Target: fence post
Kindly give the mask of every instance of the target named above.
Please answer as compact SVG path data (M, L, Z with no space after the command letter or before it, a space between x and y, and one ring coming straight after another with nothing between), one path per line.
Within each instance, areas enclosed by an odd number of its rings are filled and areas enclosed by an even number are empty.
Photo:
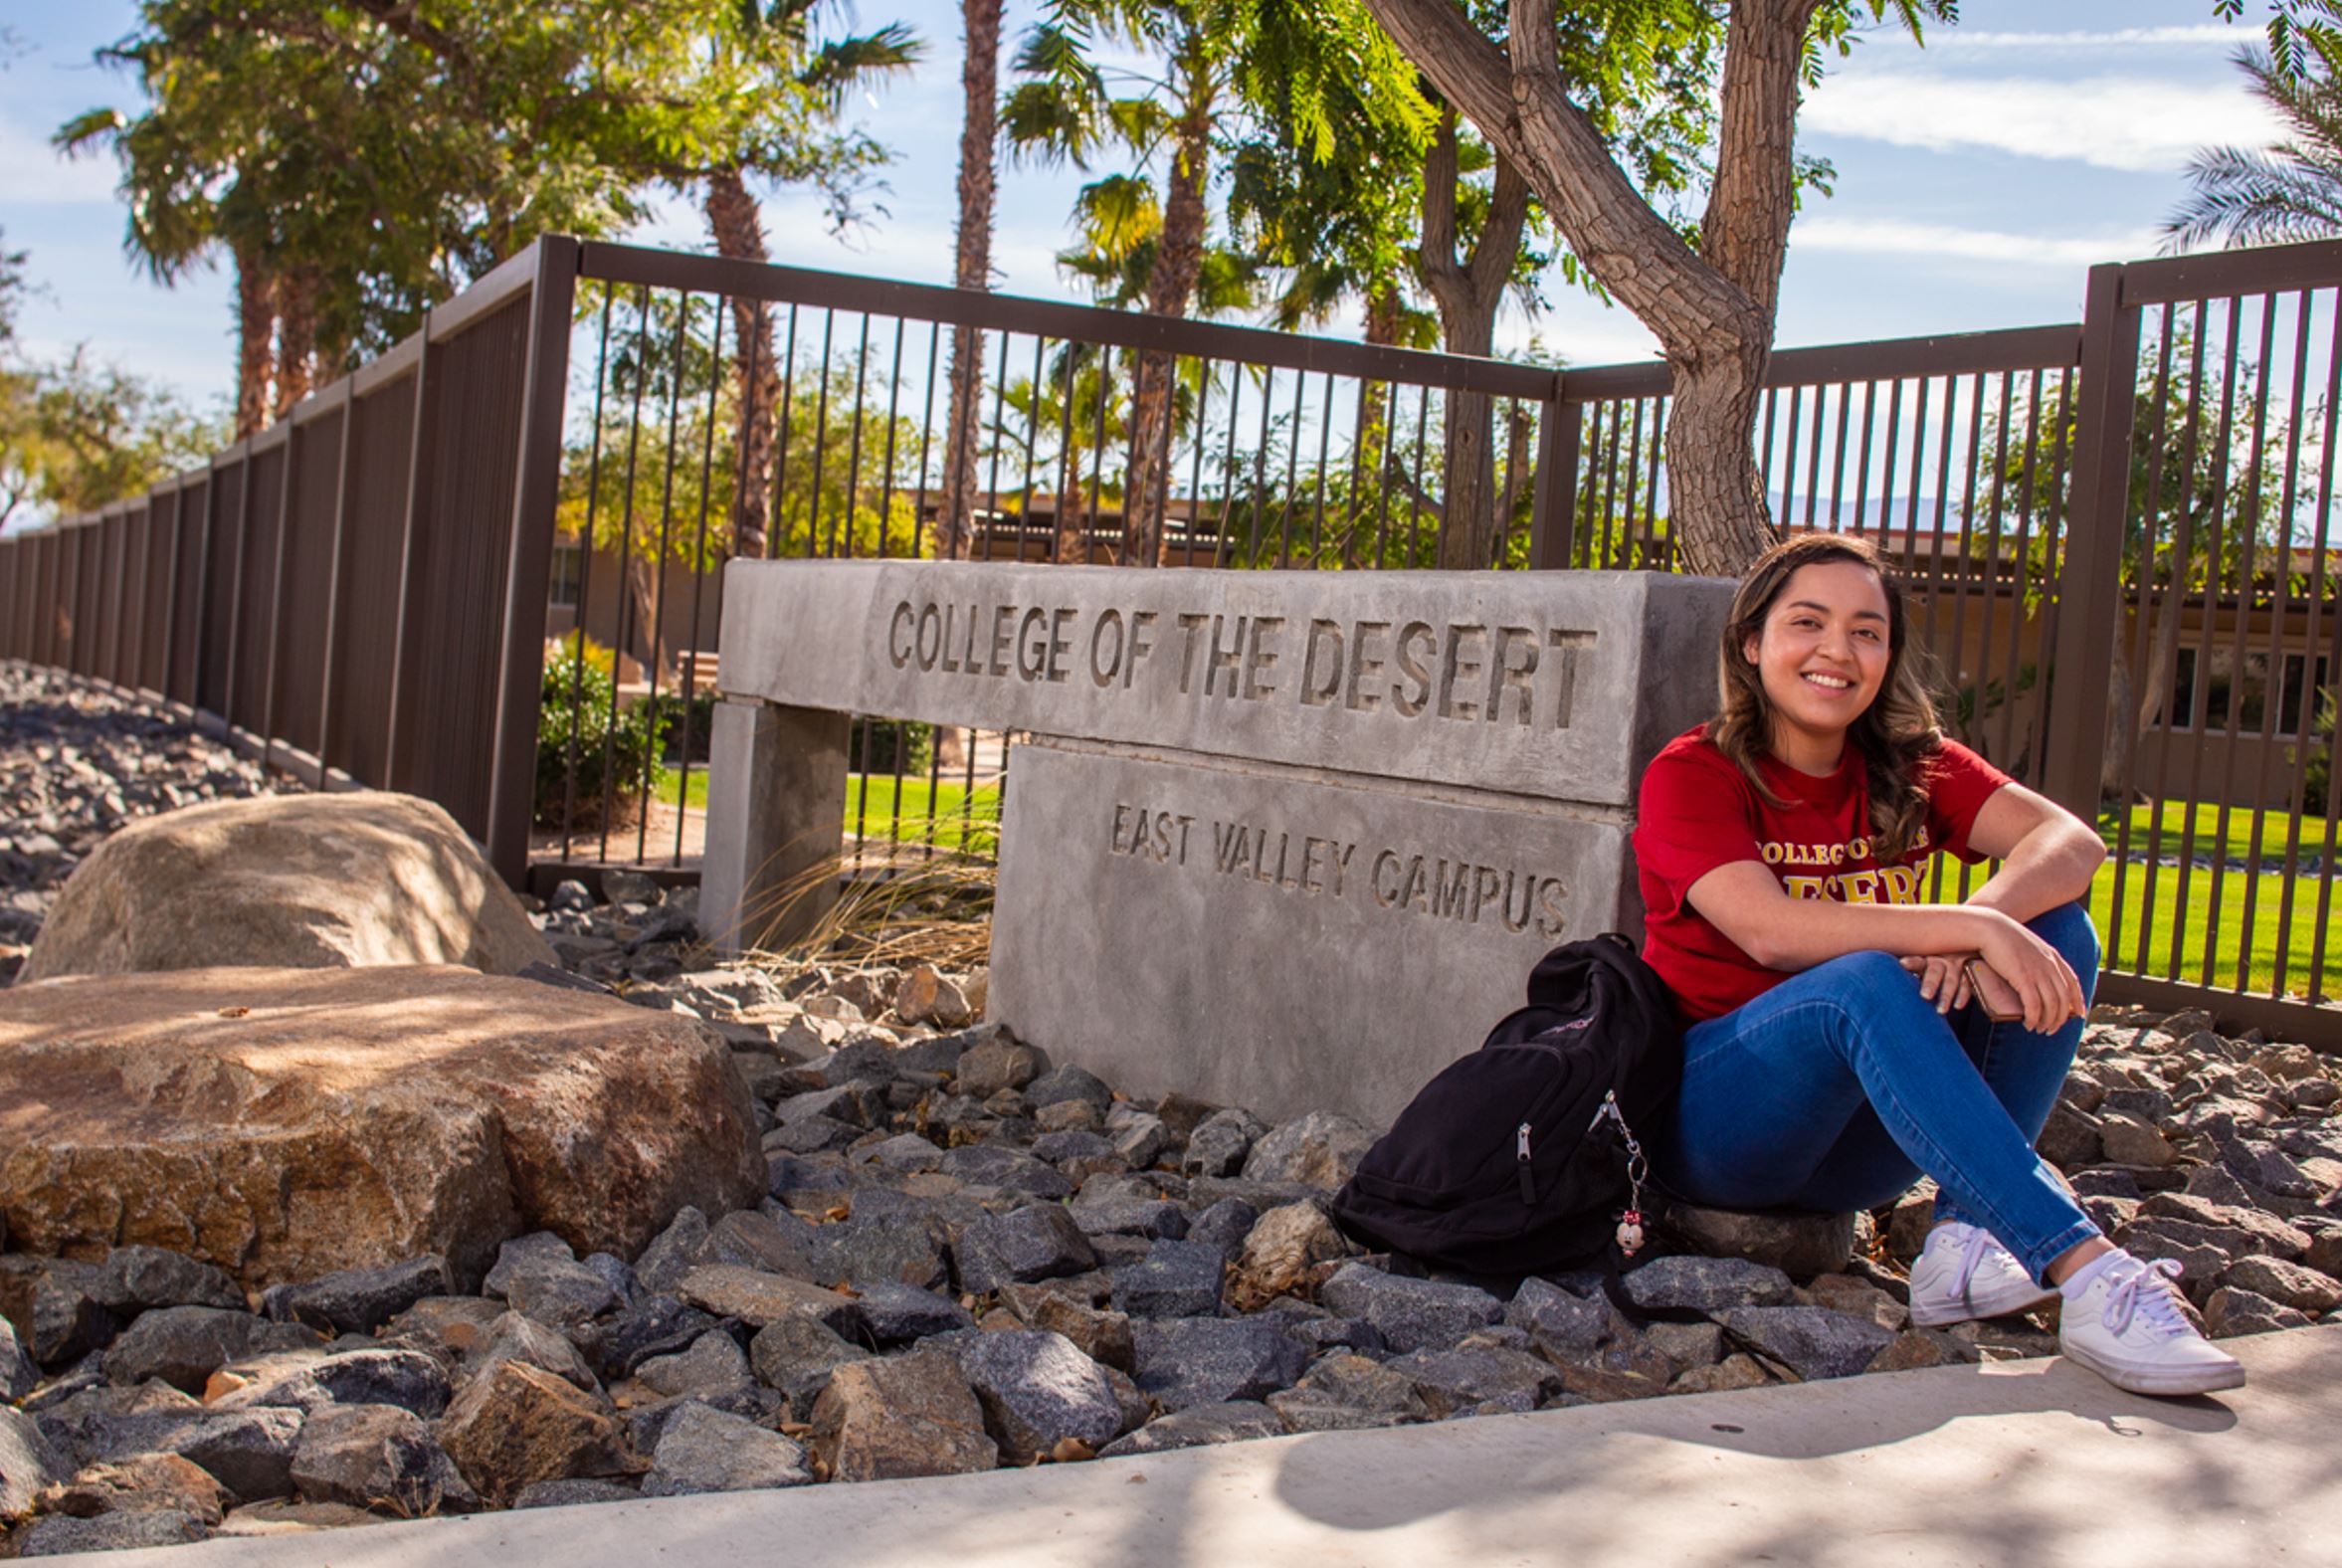
M497 694L495 699L486 845L489 865L511 885L520 888L526 882L529 832L534 813L536 749L551 553L558 503L571 326L580 258L579 242L565 236L538 239L531 294L514 505L510 530Z
M371 782L378 788L394 791L400 789L400 712L404 683L410 676L406 655L412 599L416 534L423 492L429 474L428 462L433 363L435 358L432 334L435 308L426 310L419 328L413 416L408 463L408 482L401 527L400 563L391 633L391 661L387 691L385 744L381 779Z
M1573 552L1577 479L1580 457L1580 422L1577 410L1564 401L1564 372L1555 372L1552 394L1544 405L1539 432L1539 452L1533 491L1529 566L1535 570L1567 569Z
M2093 267L2088 274L2078 375L2080 380L2066 547L2057 582L2057 628L2053 652L2046 671L2049 684L2043 793L2089 822L2097 816L2106 740L2106 709L2121 609L2121 580L2142 310L2122 302L2123 266L2112 264Z
M342 378L342 415L337 444L332 538L328 560L317 735L317 791L325 791L330 770L332 701L336 670L336 646L339 629L340 587L349 495L349 456L358 408L355 392L355 374Z

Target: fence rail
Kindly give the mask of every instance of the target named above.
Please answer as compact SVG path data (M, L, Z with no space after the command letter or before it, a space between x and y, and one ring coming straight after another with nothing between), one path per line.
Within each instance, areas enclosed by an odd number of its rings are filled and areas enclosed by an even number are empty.
M0 541L0 652L174 701L317 786L395 786L441 800L516 884L619 864L692 875L704 699L721 625L714 572L731 553L983 557L1284 569L1679 569L1667 508L1665 364L1554 369L619 246L545 240L430 315L424 330L199 470L98 514ZM2108 953L2102 995L2181 1006L2342 1047L2342 1010L2331 1007L2337 795L2318 696L2342 675L2342 609L2330 506L2342 376L2342 245L2311 245L2092 269L2078 323L1782 350L1772 357L1756 440L1769 506L1785 526L1865 534L1901 563L1947 728L2026 782L2103 824L2115 857L2094 897ZM852 829L858 859L983 853L1010 737L932 735L874 714L857 722ZM608 649L606 689L588 674L588 641ZM1979 873L1951 868L1938 891L1957 896ZM580 632L549 661L546 633Z

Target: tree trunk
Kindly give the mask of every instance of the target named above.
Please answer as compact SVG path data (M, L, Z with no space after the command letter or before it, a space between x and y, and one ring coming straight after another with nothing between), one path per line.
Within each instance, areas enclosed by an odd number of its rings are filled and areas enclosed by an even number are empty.
M1773 540L1752 451L1752 437L1793 204L1792 142L1804 36L1819 0L1734 0L1727 29L1715 180L1702 226L1699 255L1638 192L1562 85L1553 0L1511 0L1508 59L1452 0L1366 0L1369 9L1432 82L1527 178L1593 278L1655 332L1674 373L1674 404L1666 434L1670 507L1681 560L1694 573L1734 576Z
M1180 64L1185 87L1157 251L1148 277L1144 307L1147 313L1175 318L1187 314L1201 273L1209 216L1206 204L1210 150L1218 85L1199 43L1192 40ZM1173 354L1141 353L1134 378L1125 496L1124 564L1164 564L1168 553L1164 526L1176 368Z
M775 449L774 419L784 372L775 359L774 337L768 306L761 299L732 298L739 407L736 451L739 455L738 490L732 506L733 554L759 559L769 554L768 521ZM708 176L704 209L719 256L766 265L770 260L757 201L746 189L740 167L714 169Z
M962 0L965 46L963 68L964 110L960 154L955 285L964 290L990 290L991 244L996 183L995 155L998 115L997 62L1004 0ZM973 539L985 335L976 327L956 326L952 336L945 464L936 534L936 554L945 558L967 558Z
M262 429L268 418L270 378L276 310L272 274L254 249L240 247L236 254L239 350L235 435L240 440Z
M1087 535L1088 512L1083 488L1083 461L1078 439L1068 440L1062 465L1056 507L1056 536L1054 558L1058 564L1088 564L1089 554Z
M1359 380L1351 462L1352 483L1348 490L1343 524L1338 532L1340 557L1346 567L1355 568L1362 564L1357 548L1367 510L1368 487L1376 482L1390 393L1386 383ZM1371 286L1365 299L1364 342L1370 346L1399 346L1405 323L1405 303L1396 279L1385 279Z
M1487 357L1491 352L1495 316L1516 262L1527 213L1529 188L1516 167L1499 152L1496 157L1494 189L1489 209L1467 255L1458 255L1457 207L1459 163L1456 112L1452 105L1445 110L1424 167L1424 221L1417 268L1441 314L1444 346L1449 353ZM1495 530L1492 403L1485 394L1451 389L1446 395L1444 413L1444 521L1439 538L1438 565L1445 569L1488 568L1493 562Z
M655 680L666 689L673 672L669 643L658 614L657 589L651 566L644 553L638 552L630 556L626 564L627 591L632 601L638 637L630 640L641 651L647 678Z
M275 284L278 313L274 416L284 419L298 402L309 395L315 381L317 309L321 282L314 273L304 269L281 276Z

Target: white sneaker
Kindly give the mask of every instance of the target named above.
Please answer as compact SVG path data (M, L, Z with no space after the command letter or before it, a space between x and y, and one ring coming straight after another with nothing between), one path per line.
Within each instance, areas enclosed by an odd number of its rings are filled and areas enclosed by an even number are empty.
M2063 1302L2059 1334L2062 1353L2127 1392L2151 1395L2192 1395L2239 1387L2246 1381L2242 1364L2203 1337L2184 1311L2183 1303L2170 1282L2181 1274L2181 1266L2172 1260L2144 1261L2118 1250L2083 1271L2080 1288Z
M2012 1314L2054 1298L2059 1292L2037 1283L2015 1257L1984 1229L1955 1220L1933 1228L1909 1275L1911 1321L1916 1325L1930 1327Z

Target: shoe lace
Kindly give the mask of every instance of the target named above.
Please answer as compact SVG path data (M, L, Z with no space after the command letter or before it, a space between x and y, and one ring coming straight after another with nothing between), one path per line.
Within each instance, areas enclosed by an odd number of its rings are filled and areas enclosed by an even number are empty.
M2167 1338L2192 1331L2171 1281L2182 1276L2182 1266L2172 1259L2143 1262L2112 1286L2101 1319L2109 1331L2120 1336L2135 1318L2143 1316L2158 1336Z
M1980 1227L1964 1227L1966 1233L1955 1277L1960 1301L1964 1307L1973 1308L1972 1281L1977 1271L1994 1244L1991 1235Z

